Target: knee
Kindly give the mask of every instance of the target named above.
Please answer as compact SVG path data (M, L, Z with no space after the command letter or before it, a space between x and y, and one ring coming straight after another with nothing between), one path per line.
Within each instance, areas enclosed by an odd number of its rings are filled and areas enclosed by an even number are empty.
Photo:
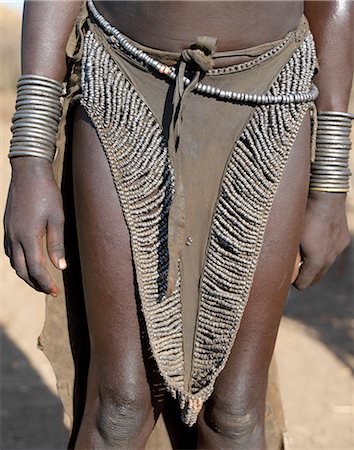
M229 439L236 443L240 444L254 440L256 440L263 436L264 421L264 417L261 411L255 405L244 407L236 402L232 403L228 401L216 402L212 401L206 405L204 413L204 419L207 427L224 438Z
M96 425L99 433L107 446L120 447L126 442L131 442L139 438L149 421L153 421L153 413L149 396L138 392L130 393L123 393L115 391L107 391L100 393L99 400L99 405L96 416Z

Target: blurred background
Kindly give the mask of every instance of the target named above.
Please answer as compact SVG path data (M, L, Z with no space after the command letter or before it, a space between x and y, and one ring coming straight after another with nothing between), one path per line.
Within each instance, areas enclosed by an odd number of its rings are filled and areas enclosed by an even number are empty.
M321 283L303 292L291 291L281 326L276 349L285 414L292 449L354 449L353 359L353 315L354 305L353 290L354 245L352 244L335 265ZM1 248L0 254L1 274L1 314L0 321L1 343L1 436L0 447L5 450L12 449L65 449L67 434L63 421L61 404L57 397L54 375L48 362L36 346L44 319L44 296L33 291L14 274ZM10 2L0 1L0 56L1 60L0 83L0 130L1 144L0 167L1 188L0 199L3 212L10 175L10 167L7 157L10 135L10 121L14 109L16 84L20 69L19 55L22 1ZM348 199L348 214L351 232L354 236L354 199L352 190ZM352 93L350 112L354 112L354 93Z

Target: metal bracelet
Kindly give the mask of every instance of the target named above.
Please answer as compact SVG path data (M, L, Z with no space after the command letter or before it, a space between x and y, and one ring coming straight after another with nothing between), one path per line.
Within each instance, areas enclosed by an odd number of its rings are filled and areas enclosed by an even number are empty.
M11 152L11 156L8 157L12 158L14 157L31 156L40 157L46 159L52 163L53 162L53 158L51 154L47 154L42 152L38 152L29 150L22 150L15 151L15 150Z
M339 187L343 188L344 187L348 188L349 185L348 180L335 180L329 179L327 180L321 180L323 181L313 180L312 182L312 186L315 187L321 187L330 185L332 186Z
M53 107L54 109L59 107L61 105L57 103L57 101L50 98L46 98L42 96L36 95L25 95L23 96L19 96L16 101L16 105L21 105L25 102L29 104L41 104L46 106Z
M18 145L25 145L23 146L29 145L41 148L45 151L47 151L49 146L51 149L54 144L56 144L52 142L42 138L29 136L15 136L17 137L13 137L12 142L13 146ZM28 144L29 138L31 138L31 144Z
M332 119L332 120L336 118L343 118L349 120L353 120L354 118L354 114L348 112L334 111L329 111L319 110L317 113L318 117L320 118L324 117L328 117Z
M57 123L53 124L49 121L43 120L36 118L35 117L31 118L29 113L28 118L18 119L14 122L10 130L14 132L17 128L21 127L25 127L42 128L49 132L56 134L58 128Z
M317 127L315 160L311 163L310 191L339 192L347 192L349 189L349 181L351 174L349 166L349 152L351 147L350 134L352 122L351 121L354 117L351 113L336 111L317 111Z
M19 129L16 134L16 138L31 137L31 138L44 140L49 142L49 143L54 145L56 143L56 139L50 134L46 134L38 131L34 132L33 130Z
M18 82L17 89L16 111L13 116L11 130L13 134L10 145L9 158L28 156L33 156L43 158L52 162L54 158L55 152L56 137L62 112L62 105L63 85L61 82L39 75L28 74L21 77Z
M40 111L29 109L31 110L24 110L26 111L21 110L19 111L17 110L14 115L13 118L14 121L22 119L26 119L29 117L36 119L47 121L53 126L56 126L57 122L57 115L52 113L52 111Z
M30 80L35 82L39 81L43 81L44 82L48 85L52 85L53 84L59 87L62 87L62 83L59 81L45 76L39 75L29 74L25 74L20 77L18 81L18 84L24 81L25 80Z
M22 86L17 88L17 90L18 96L33 95L37 95L38 91L38 88L40 88L42 93L42 96L44 96L55 99L58 94L62 95L61 94L62 91L60 91L54 88L48 87L46 87L42 85L24 85Z
M31 143L24 141L20 141L22 142L13 142L12 145L12 149L13 151L18 150L22 150L27 149L34 150L51 155L53 154L52 150L52 146L47 144L42 145L40 142L36 141L37 142L31 141Z
M310 190L312 191L327 192L331 192L336 193L334 192L343 193L349 192L347 188L338 188L329 186L327 189L327 187L321 188L312 187Z
M16 105L16 111L21 112L30 110L34 110L40 112L47 112L48 114L48 105L34 104L26 104L28 103L21 104L21 103ZM59 118L61 117L60 111L59 107L58 109L50 111L50 114Z

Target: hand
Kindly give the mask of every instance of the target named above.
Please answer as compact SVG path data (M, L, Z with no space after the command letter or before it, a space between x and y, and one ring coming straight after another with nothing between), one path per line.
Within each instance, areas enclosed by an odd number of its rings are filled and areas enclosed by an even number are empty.
M311 191L309 195L307 207L303 234L300 246L300 251L303 263L294 284L297 289L304 289L319 281L332 265L337 257L350 243L351 237L348 229L345 211L345 193L337 193L319 192Z
M45 259L43 251L43 239L45 235L49 257L55 267L62 270L66 268L66 263L64 253L63 230L64 218L60 191L54 179L51 164L46 160L36 157L29 157L14 158L11 162L13 169L4 218L5 237L4 239L5 253L10 258L11 264L19 277L36 290L55 296L58 294L58 288L50 276L45 266Z

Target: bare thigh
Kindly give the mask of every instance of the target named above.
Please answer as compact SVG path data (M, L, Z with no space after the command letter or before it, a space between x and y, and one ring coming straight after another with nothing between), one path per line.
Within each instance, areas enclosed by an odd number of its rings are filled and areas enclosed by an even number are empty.
M250 448L254 449L262 447L263 420L268 370L273 351L279 324L287 295L300 242L307 200L310 156L310 119L307 113L300 129L286 165L282 179L274 199L266 230L265 236L250 295L236 340L226 366L217 379L212 397L208 401L199 419L199 448ZM231 446L234 440L240 441L238 446ZM247 442L251 433L255 440ZM246 441L242 445L242 435Z
M75 115L73 146L73 170L75 209L78 231L78 238L91 350L87 395L84 416L75 448L103 448L111 446L115 448L142 448L153 427L158 411L155 403L152 398L151 383L159 381L142 343L141 336L144 332L144 327L139 319L134 272L128 231L106 158L96 132L80 105Z

